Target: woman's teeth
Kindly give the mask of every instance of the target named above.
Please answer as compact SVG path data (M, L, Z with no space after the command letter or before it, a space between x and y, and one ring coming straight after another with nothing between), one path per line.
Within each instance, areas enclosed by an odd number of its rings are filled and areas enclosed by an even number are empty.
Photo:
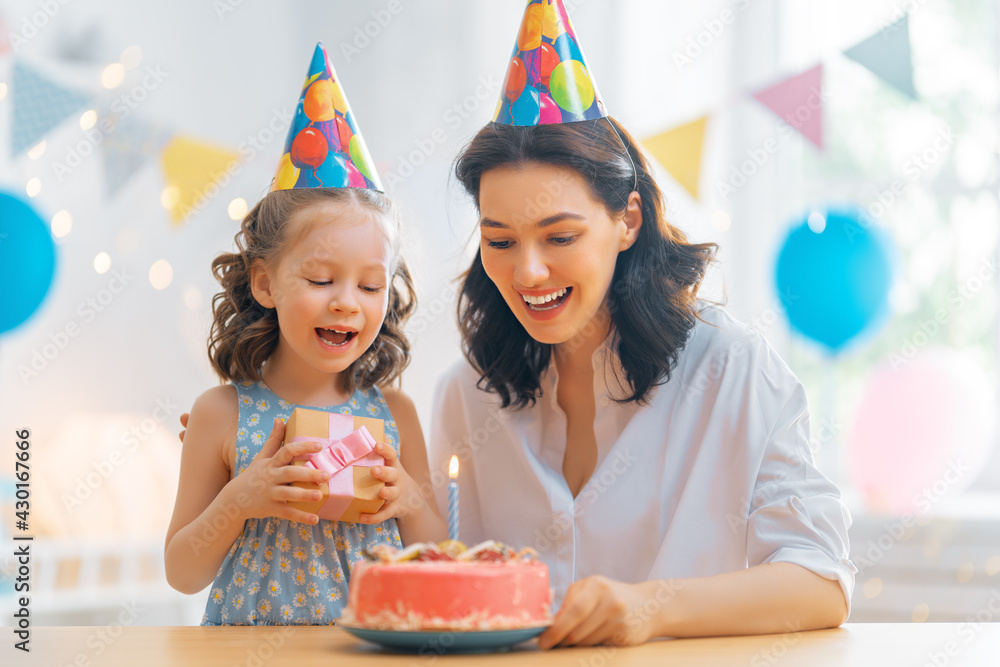
M525 302L537 310L545 310L556 307L559 304L553 304L547 308L541 308L541 306L560 299L568 293L569 288L563 288L545 295L537 296L521 295Z

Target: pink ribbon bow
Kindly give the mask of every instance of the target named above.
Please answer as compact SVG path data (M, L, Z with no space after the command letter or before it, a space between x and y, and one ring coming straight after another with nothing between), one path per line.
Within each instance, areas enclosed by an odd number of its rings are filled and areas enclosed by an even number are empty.
M298 436L291 438L288 442L303 441L316 441L325 445L322 450L311 455L296 457L300 459L308 458L305 466L329 472L333 475L329 480L329 497L317 513L321 519L339 520L355 498L354 475L353 466L370 467L384 464L384 458L375 452L377 442L365 426L345 432L345 427L353 428L353 416L330 413L330 423L329 438L319 438L307 436Z

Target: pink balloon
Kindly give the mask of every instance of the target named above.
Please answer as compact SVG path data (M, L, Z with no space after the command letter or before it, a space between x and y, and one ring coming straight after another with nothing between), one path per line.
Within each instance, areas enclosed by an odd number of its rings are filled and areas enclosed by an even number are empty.
M364 177L352 162L348 160L345 160L349 177L348 186L355 188L366 188L367 186Z
M562 114L559 107L548 93L540 92L540 113L539 124L553 124L562 122Z
M909 359L897 354L872 377L857 410L847 452L849 476L871 511L889 514L922 514L930 512L945 498L953 498L972 483L988 457L993 441L993 405L991 385L981 370L959 352L943 348L932 348L920 352Z

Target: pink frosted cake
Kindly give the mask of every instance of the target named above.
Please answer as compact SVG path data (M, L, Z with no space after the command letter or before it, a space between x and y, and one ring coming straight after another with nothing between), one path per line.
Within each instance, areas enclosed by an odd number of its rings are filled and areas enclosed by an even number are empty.
M348 605L339 621L343 625L373 629L417 631L440 630L466 631L511 629L546 626L551 623L551 595L547 566L536 560L534 552L528 549L518 553L496 542L489 541L467 550L460 543L418 544L399 551L386 546L370 556L371 560L357 564L351 574Z

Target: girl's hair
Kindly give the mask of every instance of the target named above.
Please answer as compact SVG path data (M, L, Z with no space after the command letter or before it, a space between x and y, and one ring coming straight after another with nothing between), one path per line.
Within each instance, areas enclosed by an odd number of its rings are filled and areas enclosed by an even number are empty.
M393 261L391 268L387 312L380 330L371 346L346 369L347 391L394 383L410 361L410 344L402 328L416 306L416 296L411 277L405 262L399 255L399 221L387 197L378 191L350 188L305 188L274 191L265 196L245 217L235 238L236 253L221 253L212 261L212 272L223 288L213 299L213 322L208 341L208 354L214 369L223 381L261 381L260 367L276 348L279 338L279 326L275 310L258 304L251 291L251 265L258 259L273 265L290 242L287 223L294 214L308 206L326 201L334 201L366 207L391 242Z
M695 304L699 287L717 251L716 243L689 244L684 234L666 221L663 196L634 138L616 121L610 118L591 121L531 126L515 126L492 123L480 130L455 161L455 175L479 207L479 191L482 174L497 167L519 168L534 163L570 168L582 176L595 199L603 203L610 215L624 215L630 193L635 189L641 197L642 224L636 242L618 256L607 300L611 318L613 340L628 386L623 402L646 403L653 387L667 382L698 316ZM533 405L540 392L540 376L549 364L553 346L538 342L527 333L485 271L480 251L464 276L457 307L465 357L481 374L478 387L500 395L503 407Z

